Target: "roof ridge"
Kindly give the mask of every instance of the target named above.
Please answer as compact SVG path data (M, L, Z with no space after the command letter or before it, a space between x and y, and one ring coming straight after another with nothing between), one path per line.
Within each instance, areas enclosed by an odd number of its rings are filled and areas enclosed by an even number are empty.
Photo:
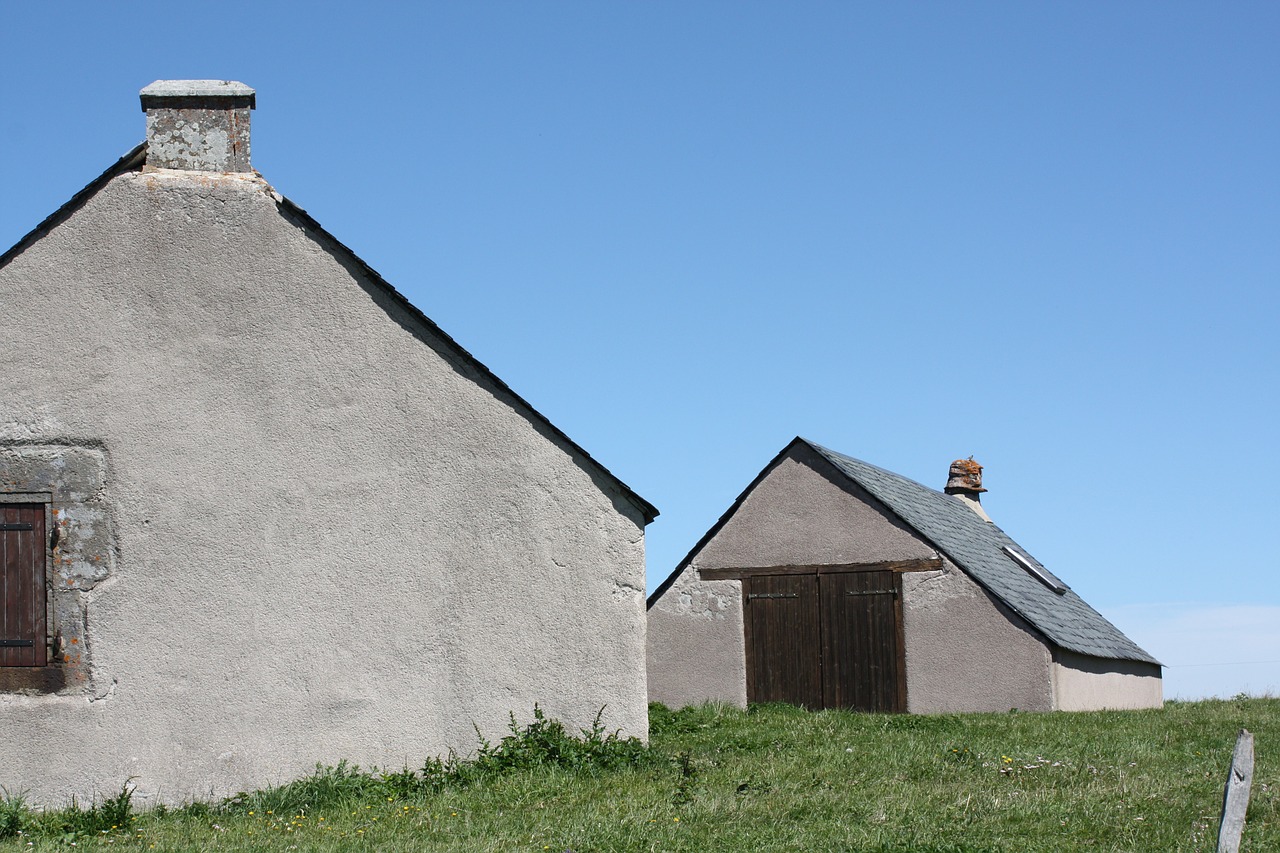
M464 362L472 367L498 390L509 395L518 407L525 409L535 423L540 423L590 465L619 487L622 497L638 509L647 524L659 515L658 509L642 497L589 453L441 328L410 300L401 293L349 247L333 235L301 207L280 193L255 171L255 175L264 181L278 207L323 238L348 257L374 284L383 289L434 337ZM125 172L139 170L145 162L147 145L145 141L133 148L36 226L0 257L0 269L63 222L115 177Z

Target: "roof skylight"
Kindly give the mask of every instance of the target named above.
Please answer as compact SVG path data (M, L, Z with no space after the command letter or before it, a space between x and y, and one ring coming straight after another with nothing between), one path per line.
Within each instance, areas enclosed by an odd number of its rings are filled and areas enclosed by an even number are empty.
M1028 556L1023 554L1011 546L1005 545L1001 549L1030 574L1043 583L1057 594L1062 596L1068 588L1060 581L1045 570L1035 564Z

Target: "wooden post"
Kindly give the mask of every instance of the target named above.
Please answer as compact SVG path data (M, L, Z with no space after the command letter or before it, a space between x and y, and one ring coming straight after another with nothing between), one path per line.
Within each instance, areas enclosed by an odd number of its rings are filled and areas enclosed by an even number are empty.
M1238 853L1250 794L1254 762L1253 735L1247 730L1241 729L1237 740L1224 792L1223 807L1217 846L1218 853Z

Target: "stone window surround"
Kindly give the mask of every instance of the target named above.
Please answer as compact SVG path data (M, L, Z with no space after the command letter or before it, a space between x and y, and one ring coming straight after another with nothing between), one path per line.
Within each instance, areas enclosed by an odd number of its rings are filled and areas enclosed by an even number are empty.
M0 694L59 695L94 694L86 594L114 572L115 558L114 514L107 496L109 460L102 442L64 441L0 442L0 502L45 504L46 535L45 554L47 664L40 667L0 667Z

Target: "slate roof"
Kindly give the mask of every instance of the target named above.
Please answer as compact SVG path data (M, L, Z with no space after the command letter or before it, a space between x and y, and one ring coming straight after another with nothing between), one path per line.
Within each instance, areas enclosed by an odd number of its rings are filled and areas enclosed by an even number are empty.
M1013 547L1055 582L1059 580L994 523L986 521L958 499L881 468L798 438L850 479L870 493L988 591L1042 633L1051 643L1070 651L1094 657L1159 663L1067 587L1060 595L1015 562L1002 548Z

